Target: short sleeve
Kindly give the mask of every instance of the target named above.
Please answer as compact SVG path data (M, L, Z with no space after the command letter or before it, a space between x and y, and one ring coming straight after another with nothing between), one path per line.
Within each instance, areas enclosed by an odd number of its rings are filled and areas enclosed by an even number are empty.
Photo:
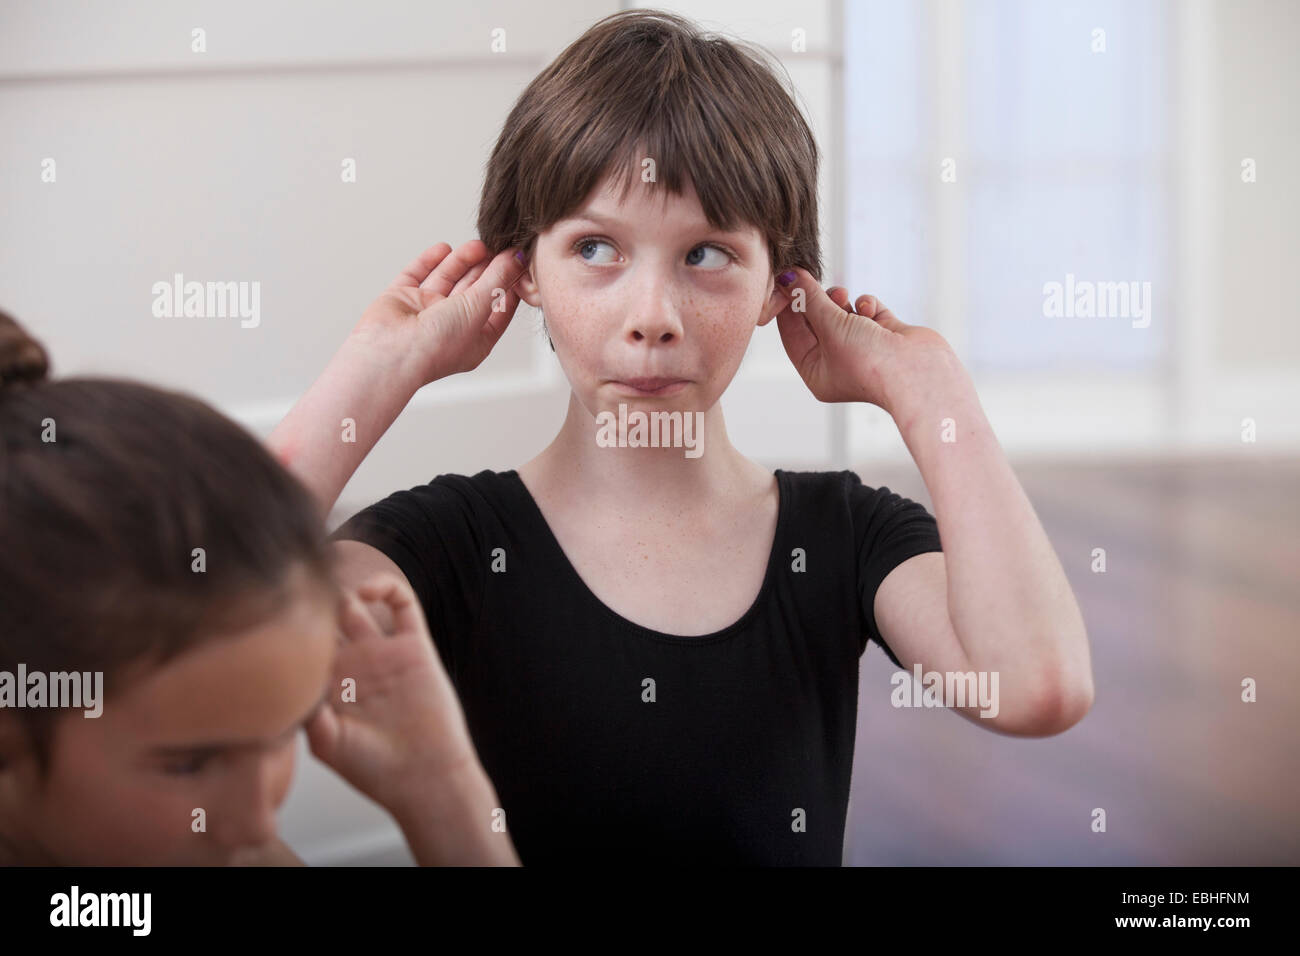
M350 517L330 536L332 540L356 540L376 548L393 561L404 574L420 602L432 636L447 669L454 676L457 671L458 645L470 633L481 607L484 587L479 528L472 505L461 488L440 476L426 485L393 493Z
M922 504L894 493L887 487L867 488L856 479L850 495L853 510L854 532L858 558L858 584L863 620L863 633L860 644L860 654L865 651L868 639L877 642L897 668L904 667L879 633L874 613L874 602L879 586L892 570L906 560L919 554L942 550L937 521Z

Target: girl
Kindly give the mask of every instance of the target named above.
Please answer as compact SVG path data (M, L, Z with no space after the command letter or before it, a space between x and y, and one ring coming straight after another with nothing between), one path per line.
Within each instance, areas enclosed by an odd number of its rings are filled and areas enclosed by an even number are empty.
M490 825L498 801L469 741L461 714L409 588L396 577L369 579L356 594L340 595L321 523L305 490L247 433L196 399L126 381L80 378L48 382L46 352L10 318L0 312L0 773L0 862L27 865L152 865L297 862L276 836L275 814L291 783L297 730L306 727L314 753L394 815L421 863L516 863L513 846ZM392 636L381 636L364 601L382 605ZM354 701L340 693L344 678L355 688Z
M516 470L443 475L367 507L335 533L344 581L382 570L404 574L418 595L524 862L840 864L854 746L858 661L872 638L896 665L951 673L992 672L1002 693L996 707L954 702L961 715L1004 734L1056 734L1081 718L1093 696L1085 631L1061 565L989 429L966 371L937 332L903 324L872 297L820 289L816 143L787 90L758 56L670 14L637 9L600 20L527 87L510 113L487 166L475 240L455 251L440 243L418 258L367 311L325 372L270 439L327 511L360 461L421 385L477 366L499 339L520 300L544 310L548 337L571 388L565 424L548 447ZM719 402L756 328L775 319L790 361L819 401L867 401L891 413L933 496L938 520L917 503L863 484L853 472L768 472L729 444ZM635 412L701 420L702 455L687 454L680 441L606 441L609 418L630 422ZM330 441L345 417L357 420L357 443Z

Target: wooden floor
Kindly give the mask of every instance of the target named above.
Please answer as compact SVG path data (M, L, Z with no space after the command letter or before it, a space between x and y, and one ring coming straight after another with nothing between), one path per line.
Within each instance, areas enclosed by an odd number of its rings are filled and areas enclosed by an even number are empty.
M1242 460L1136 463L1012 463L1065 568L1088 625L1096 690L1095 705L1083 722L1056 738L1013 738L988 732L943 709L894 709L889 702L891 664L874 645L863 656L853 785L844 861L851 865L1300 865L1300 460ZM866 485L883 486L934 508L915 467L858 467ZM1107 573L1092 573L1091 552L1106 548ZM1256 680L1258 702L1240 701L1245 677ZM1091 831L1093 808L1106 810L1106 833Z

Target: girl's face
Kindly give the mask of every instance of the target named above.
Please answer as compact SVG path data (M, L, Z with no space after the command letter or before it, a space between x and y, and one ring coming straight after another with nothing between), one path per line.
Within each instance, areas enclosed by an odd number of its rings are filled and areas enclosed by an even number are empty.
M542 310L559 361L577 398L589 412L616 411L619 403L683 411L708 411L717 401L738 369L756 325L766 324L784 305L774 287L767 244L759 229L749 226L727 233L709 226L693 186L688 181L684 196L675 196L650 184L632 188L621 204L614 179L608 178L578 211L538 235L527 274L516 285L522 299ZM654 392L628 383L633 379L665 379L673 383Z
M86 719L79 710L62 715L54 732L48 776L42 780L29 758L11 769L8 793L17 795L18 807L5 809L21 830L13 835L25 852L57 865L219 865L231 862L239 850L261 846L277 836L275 813L287 794L293 773L295 734L322 701L337 639L335 604L323 592L302 583L274 618L236 634L210 639L132 682L116 697L106 685L102 716Z

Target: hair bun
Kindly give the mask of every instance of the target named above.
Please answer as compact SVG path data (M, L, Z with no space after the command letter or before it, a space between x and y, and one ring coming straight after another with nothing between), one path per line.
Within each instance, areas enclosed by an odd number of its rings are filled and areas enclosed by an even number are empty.
M33 383L46 379L49 369L49 359L44 347L27 333L19 323L6 313L0 310L0 389L19 383Z

